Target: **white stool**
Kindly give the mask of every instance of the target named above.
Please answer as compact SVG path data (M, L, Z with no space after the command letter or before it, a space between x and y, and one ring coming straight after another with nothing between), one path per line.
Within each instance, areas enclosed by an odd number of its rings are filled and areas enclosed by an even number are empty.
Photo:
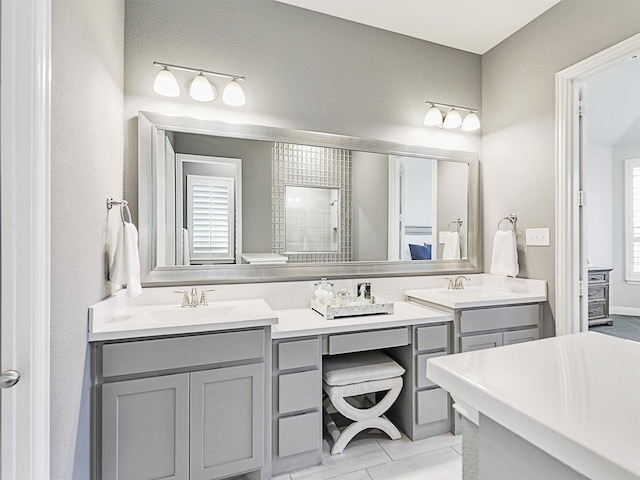
M398 439L402 436L399 431L383 414L389 409L400 393L403 384L402 375L406 370L382 352L372 351L359 353L323 357L323 388L327 396L323 404L327 429L335 442L330 451L332 455L341 453L349 442L364 429L375 428L383 431L392 439ZM379 401L368 408L358 408L347 402L345 398L387 391L386 395ZM331 405L342 415L354 421L341 431L331 417Z

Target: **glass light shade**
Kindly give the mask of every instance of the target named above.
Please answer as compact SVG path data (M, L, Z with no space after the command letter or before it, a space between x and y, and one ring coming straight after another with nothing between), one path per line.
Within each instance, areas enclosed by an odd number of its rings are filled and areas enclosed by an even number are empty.
M241 86L236 79L232 79L225 88L223 92L222 98L224 103L231 106L240 106L244 105L246 101L244 93Z
M424 121L424 125L429 126L437 126L441 124L443 120L442 113L439 108L433 105L428 110L425 116Z
M460 113L452 107L447 113L444 119L444 125L443 123L444 128L451 129L459 127L462 123L462 119Z
M478 117L475 112L469 112L465 117L461 126L461 130L466 131L474 131L480 129L480 122Z
M167 67L163 67L156 77L154 83L153 90L160 95L168 97L175 97L179 96L180 92L179 86L177 81L174 75L169 71Z
M213 101L216 97L216 92L215 88L203 74L199 73L193 80L191 84L189 94L192 99L203 102L208 102Z

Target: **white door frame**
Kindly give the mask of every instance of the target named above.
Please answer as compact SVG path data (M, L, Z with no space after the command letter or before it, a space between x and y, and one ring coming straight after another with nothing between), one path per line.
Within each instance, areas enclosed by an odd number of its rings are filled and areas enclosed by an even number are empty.
M1 478L48 479L50 474L50 430L49 426L50 398L49 318L50 314L50 77L50 29L51 19L50 0L2 0L1 29L0 139L1 274L2 299L1 304L0 363L2 370L15 369L21 373L21 379L15 386L1 392Z
M613 66L640 50L640 33L555 74L556 76L556 258L555 262L556 300L556 334L560 335L581 332L581 323L586 326L586 321L580 318L579 285L581 262L579 257L580 231L578 204L579 160L577 112L579 83L587 77Z

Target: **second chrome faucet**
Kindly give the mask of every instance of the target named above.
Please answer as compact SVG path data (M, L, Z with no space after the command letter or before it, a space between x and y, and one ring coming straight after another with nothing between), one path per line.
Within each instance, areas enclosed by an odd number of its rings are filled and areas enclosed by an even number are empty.
M174 293L178 293L183 295L182 303L181 308L189 307L208 306L207 293L216 290L214 289L201 290L200 299L198 296L197 288L193 287L190 292L186 291L174 291Z

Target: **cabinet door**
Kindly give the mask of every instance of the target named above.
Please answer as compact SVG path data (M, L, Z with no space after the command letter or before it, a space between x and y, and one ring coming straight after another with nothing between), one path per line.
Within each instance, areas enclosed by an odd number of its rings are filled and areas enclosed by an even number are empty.
M150 378L109 383L102 385L102 479L114 480L189 479L189 473L189 422L189 377L187 373Z
M191 373L191 430L190 434L191 454L191 480L208 480L241 473L261 468L264 463L264 429L265 417L264 364L252 364Z
M530 329L513 331L503 333L503 344L508 345L532 341L539 339L539 328Z

